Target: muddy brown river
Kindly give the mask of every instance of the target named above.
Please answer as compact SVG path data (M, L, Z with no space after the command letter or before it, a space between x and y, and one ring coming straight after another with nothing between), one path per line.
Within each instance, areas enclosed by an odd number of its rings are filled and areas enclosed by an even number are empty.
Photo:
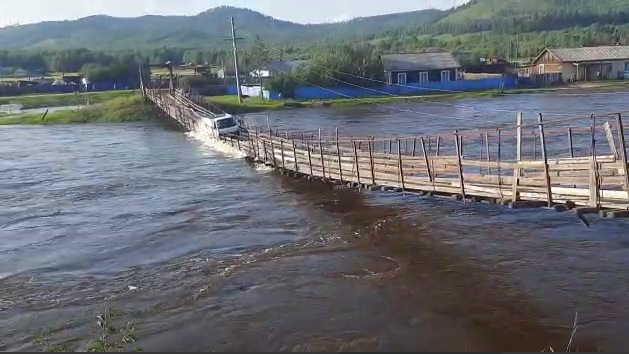
M253 166L228 149L173 130L156 121L126 124L0 127L0 350L42 350L42 341L81 350L100 335L95 315L106 307L116 312L115 323L134 322L137 341L126 348L156 351L540 351L551 346L558 352L567 349L576 313L579 324L572 343L573 350L625 350L629 345L629 278L629 220L590 218L591 228L584 227L573 214L540 209L518 210L403 194L338 189L285 178L262 167ZM515 111L525 111L525 120L545 111L549 117L629 110L629 92L569 93L440 101L395 103L398 110L382 106L306 109L268 113L273 125L302 129L335 128L364 135L450 132L459 127L482 127L515 122ZM264 122L265 114L249 115L251 121Z

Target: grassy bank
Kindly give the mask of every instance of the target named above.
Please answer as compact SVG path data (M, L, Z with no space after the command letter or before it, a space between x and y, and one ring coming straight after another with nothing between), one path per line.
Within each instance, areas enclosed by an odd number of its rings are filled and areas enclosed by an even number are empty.
M135 91L129 90L122 90L118 91L109 91L97 92L58 94L43 94L16 96L0 97L0 105L9 104L22 104L24 109L48 107L57 107L66 106L83 105L87 102L94 104L102 103L116 98L129 97L136 95Z
M0 125L31 124L62 124L85 123L109 123L145 120L156 116L158 112L155 107L145 102L143 98L138 94L114 98L100 104L79 109L60 110L51 112L45 116L42 114L21 114L4 116L0 116Z

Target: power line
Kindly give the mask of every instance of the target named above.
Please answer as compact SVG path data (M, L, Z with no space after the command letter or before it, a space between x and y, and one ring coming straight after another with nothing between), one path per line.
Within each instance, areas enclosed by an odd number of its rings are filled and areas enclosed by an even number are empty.
M365 102L366 103L383 107L394 110L421 115L425 115L440 118L444 118L457 120L474 121L501 125L498 127L484 127L458 131L461 133L465 132L484 131L491 129L501 130L507 128L514 128L512 124L483 119L467 118L438 115L424 112L416 111L399 107L391 106L378 103L374 103L367 100L352 96L324 87L312 83L292 73L276 68L275 70L285 75L292 77L309 85L335 94L347 98ZM570 114L569 117L547 121L543 123L544 126L584 119L584 117ZM520 126L520 128L529 127L538 127L539 123L532 123L530 124L525 124ZM243 52L253 58L257 58L253 55L245 50ZM615 113L604 113L603 116L613 114Z
M416 111L399 107L391 106L378 103L374 103L367 100L352 96L344 94L340 92L327 88L314 84L296 75L277 68L275 70L285 75L287 75L303 82L307 84L335 94L343 97L356 100L365 102L371 104L381 106L390 109L397 110L409 113L414 113L414 114L431 116L439 118L445 118L459 120L475 120L472 118L467 118L447 116L439 115L423 112ZM479 121L491 123L496 124L505 124L503 123L494 121L486 120L479 120ZM253 58L257 58L255 56L243 49L243 52Z
M347 84L351 86L362 88L371 91L398 97L409 100L421 98L422 102L432 103L437 105L450 106L458 108L476 110L477 108L473 106L447 103L443 102L430 101L422 97L402 96L383 91L370 88L358 85L333 77L321 72L317 72L320 75L338 82ZM340 71L320 65L309 60L308 62L313 66L318 67L331 72L364 80L388 85L416 89L422 89L421 87L392 83L385 81ZM467 91L461 91L432 88L427 88L428 91L433 91L451 93L467 93ZM484 108L484 110L496 112L509 113L517 113L521 111L517 110L497 109L488 108ZM560 116L572 116L573 114L569 113L553 112L546 112L549 114ZM283 52L281 49L264 44L264 48L273 50L279 53ZM561 95L570 96L591 95L591 94L558 94ZM246 36L253 37L249 33L242 31ZM618 94L615 92L611 93L598 93L601 94ZM263 46L258 43L254 44L259 47ZM316 71L309 69L310 70L316 72Z

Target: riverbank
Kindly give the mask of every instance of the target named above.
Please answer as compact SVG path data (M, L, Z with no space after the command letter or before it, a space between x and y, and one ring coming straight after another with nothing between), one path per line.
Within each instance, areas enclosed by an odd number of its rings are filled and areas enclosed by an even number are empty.
M133 90L119 90L115 91L89 92L82 93L54 94L43 94L0 97L0 105L15 104L23 105L23 109L31 109L47 107L78 106L84 105L88 102L91 104L97 104L109 101L113 99L124 97L129 97L137 95L137 92Z
M611 80L609 81L589 82L538 88L518 88L504 91L490 90L463 92L453 92L433 93L425 95L405 96L383 96L377 97L343 98L320 100L310 100L306 101L294 100L281 101L277 100L267 100L257 97L248 97L244 99L242 104L238 103L237 96L232 95L226 96L214 96L206 97L207 102L231 114L242 114L278 110L301 108L358 106L369 104L385 104L408 101L416 102L489 97L496 97L521 94L530 94L558 92L584 92L602 90L629 89L629 80Z
M78 109L58 110L47 114L20 114L0 116L0 125L33 124L65 124L88 123L112 123L145 120L156 116L158 112L154 106L146 102L139 94L134 94L110 99L102 103L85 107Z

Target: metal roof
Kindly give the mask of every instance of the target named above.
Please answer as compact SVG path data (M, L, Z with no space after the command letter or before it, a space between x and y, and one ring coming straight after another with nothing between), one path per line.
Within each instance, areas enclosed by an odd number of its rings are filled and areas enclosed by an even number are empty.
M265 68L268 70L276 70L276 71L288 73L299 66L304 64L308 64L308 60L284 60L280 59L278 60L271 60L266 63Z
M598 47L588 47L566 48L548 48L547 50L563 62L578 62L593 61L616 60L629 60L629 46L600 46Z
M433 53L417 53L395 54L386 54L381 56L384 68L387 71L404 71L427 70L435 70L461 68L460 64L451 52L435 52Z

